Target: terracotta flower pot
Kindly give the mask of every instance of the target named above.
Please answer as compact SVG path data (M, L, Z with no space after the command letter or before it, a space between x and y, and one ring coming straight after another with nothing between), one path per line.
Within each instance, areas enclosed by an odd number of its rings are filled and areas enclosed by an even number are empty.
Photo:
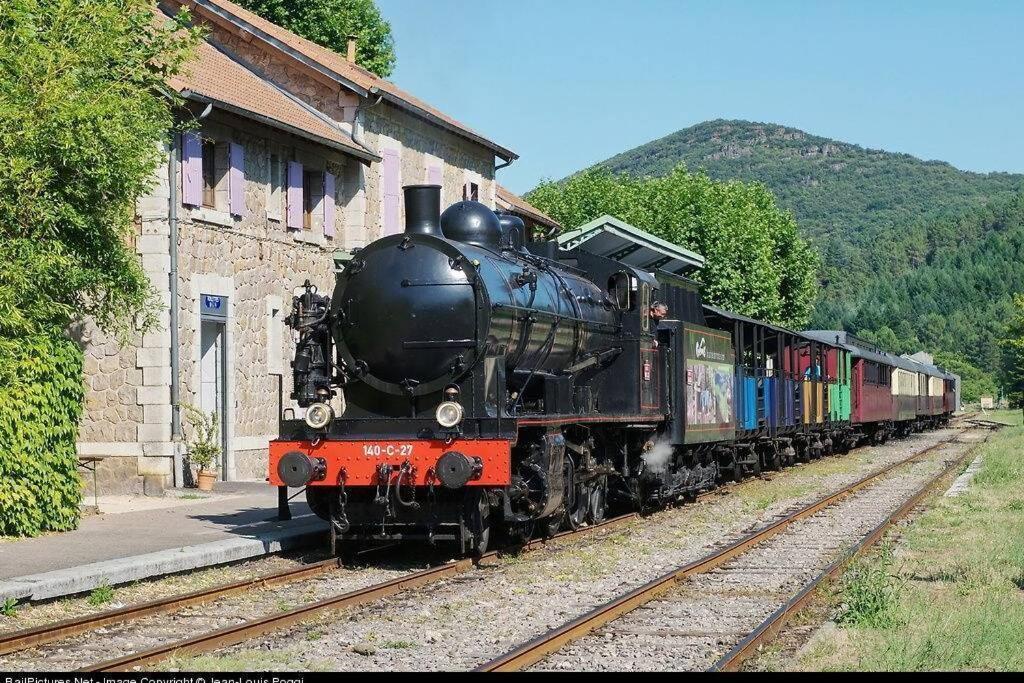
M211 491L217 478L216 471L206 470L200 470L198 473L198 477L197 488L202 491Z

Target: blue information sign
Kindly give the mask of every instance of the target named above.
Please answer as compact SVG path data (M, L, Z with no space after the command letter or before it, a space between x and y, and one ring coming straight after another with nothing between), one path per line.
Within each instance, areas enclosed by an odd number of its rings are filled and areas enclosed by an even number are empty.
M227 315L227 297L214 295L201 294L201 317L207 320L226 321Z

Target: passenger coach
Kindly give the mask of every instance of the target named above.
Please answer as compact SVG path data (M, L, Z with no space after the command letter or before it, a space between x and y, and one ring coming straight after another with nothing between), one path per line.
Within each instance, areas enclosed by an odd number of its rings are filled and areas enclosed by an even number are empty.
M944 423L959 408L956 404L956 376L936 366L887 352L845 331L812 330L804 333L809 337L840 346L848 352L852 361L852 391L851 424L857 434L876 443L883 443L892 435L902 436Z

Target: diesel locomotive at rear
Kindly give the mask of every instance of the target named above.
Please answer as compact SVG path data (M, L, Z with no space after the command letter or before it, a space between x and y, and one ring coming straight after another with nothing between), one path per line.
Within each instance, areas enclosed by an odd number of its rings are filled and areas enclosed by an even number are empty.
M850 377L857 350L826 335L811 337L701 304L697 285L681 277L658 274L576 248L566 251L553 241L525 244L523 221L468 200L441 211L438 185L405 187L406 231L374 241L346 262L329 297L308 283L296 297L288 321L296 336L292 397L301 409L281 419L281 436L270 445L269 482L276 486L303 487L313 512L331 522L332 539L452 539L466 551L482 552L496 527L522 537L601 520L613 500L635 508L662 505L714 487L721 481L844 450L880 433L874 425L850 421L861 397ZM951 408L933 405L929 426L948 416Z

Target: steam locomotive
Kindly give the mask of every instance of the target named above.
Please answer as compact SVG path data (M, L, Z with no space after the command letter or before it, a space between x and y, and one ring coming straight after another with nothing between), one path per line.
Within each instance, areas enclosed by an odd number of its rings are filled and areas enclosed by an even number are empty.
M831 333L801 334L702 304L696 283L668 273L647 271L577 248L564 252L555 241L526 243L523 221L473 201L458 202L440 213L440 186L415 185L404 188L406 231L374 241L347 261L329 297L307 282L286 320L296 333L292 397L301 410L281 421L281 437L270 444L269 481L273 486L304 487L311 510L330 523L334 539L422 539L455 541L466 552L483 552L496 528L521 537L601 521L613 501L641 509L692 497L724 480L775 468L941 423L951 415L954 376ZM923 402L921 411L884 413L878 406L884 389L871 392L873 411L858 411L866 379L880 379L898 365L924 379L925 397L939 385L939 401Z

